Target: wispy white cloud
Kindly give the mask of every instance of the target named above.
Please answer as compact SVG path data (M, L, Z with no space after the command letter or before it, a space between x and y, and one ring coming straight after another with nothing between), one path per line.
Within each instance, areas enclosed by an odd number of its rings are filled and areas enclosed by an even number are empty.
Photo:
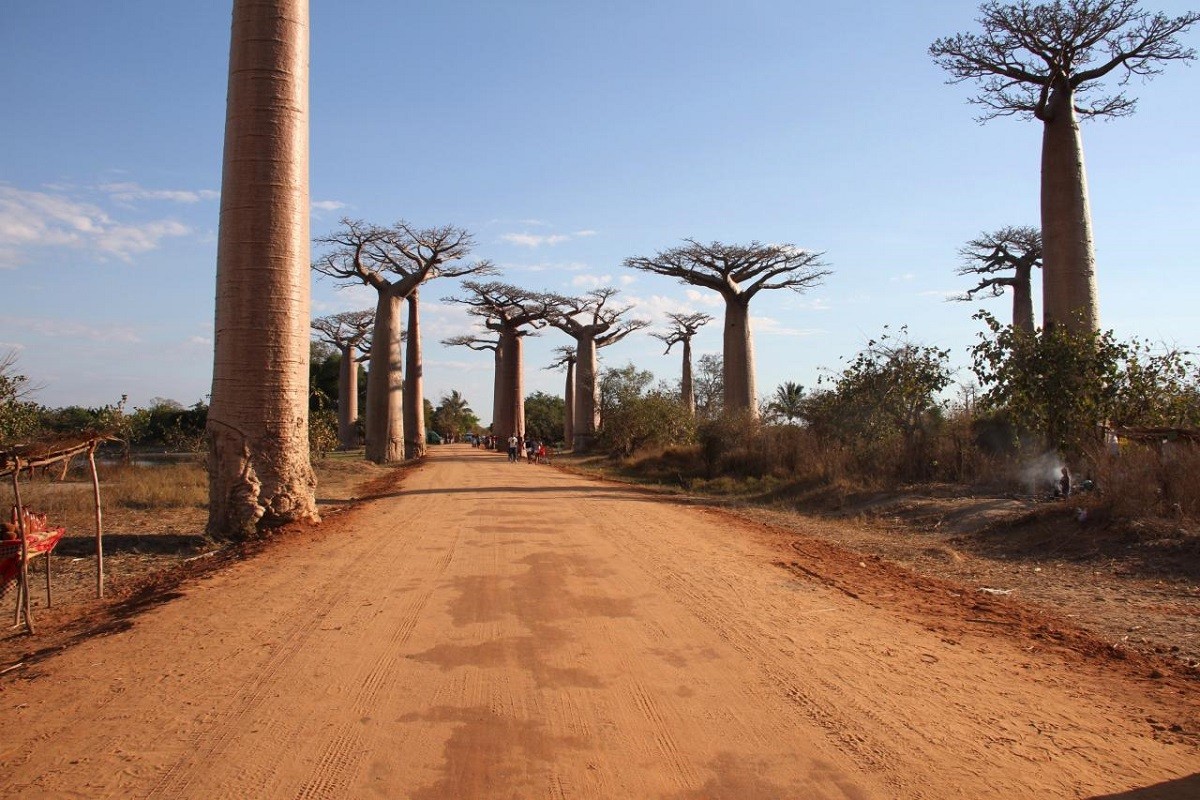
M611 285L612 281L612 275L606 275L584 274L573 277L571 281L571 285L577 287L583 287L591 289Z
M696 307L718 308L723 306L723 302L720 295L713 291L701 291L688 287L685 291L685 295L689 303L694 307L690 310L694 311Z
M946 300L960 297L965 293L961 290L928 290L917 293L920 297L935 297Z
M157 248L164 238L189 234L191 229L175 220L157 220L141 223L123 223L115 220L99 206L64 195L24 190L0 184L0 267L13 267L29 260L29 250L47 247L62 247L92 251L96 254L131 261L133 256Z
M597 231L590 229L582 229L571 233L546 234L532 233L526 231L501 234L500 240L522 247L534 248L557 245L575 239L592 237L597 235ZM547 223L536 220L522 222L528 227L547 227Z
M916 276L913 272L910 272L895 276L894 276L889 279L892 282L908 282L914 280Z
M162 201L185 203L194 203L204 200L211 200L219 198L220 194L217 190L204 189L200 190L158 190L146 188L132 182L113 182L99 185L97 188L119 202L130 203L141 200Z
M813 336L825 332L821 329L811 328L798 328L788 327L771 317L751 315L751 323L753 331L757 335L803 337Z
M311 202L311 207L313 211L322 212L328 212L337 211L347 207L346 203L335 200L319 200Z
M31 333L53 338L66 338L80 341L95 342L110 342L128 344L141 342L141 338L134 327L120 324L102 325L90 325L71 320L40 317L16 317L7 319L7 323Z
M518 246L536 248L546 245L551 246L570 240L571 236L560 234L551 234L545 235L526 233L507 233L500 236L501 240Z
M619 277L618 281L621 285L626 286L631 285L637 281L637 278L634 276L626 274Z
M511 262L499 264L500 269L504 272L576 272L585 270L590 267L582 262L543 262L535 264L522 264Z

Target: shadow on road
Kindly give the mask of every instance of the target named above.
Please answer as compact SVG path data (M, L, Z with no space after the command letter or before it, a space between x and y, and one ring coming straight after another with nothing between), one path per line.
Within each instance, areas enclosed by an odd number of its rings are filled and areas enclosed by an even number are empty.
M1181 779L1156 784L1119 793L1093 796L1090 800L1193 800L1200 797L1200 772Z

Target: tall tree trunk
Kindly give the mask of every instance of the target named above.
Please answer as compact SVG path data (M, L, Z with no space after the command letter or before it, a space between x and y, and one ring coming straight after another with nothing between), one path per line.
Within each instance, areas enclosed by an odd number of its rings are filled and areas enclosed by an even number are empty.
M515 421L515 397L521 391L517 388L520 356L520 338L515 331L505 329L500 332L500 351L504 354L500 357L500 397L494 423L495 432L501 446L507 447L507 437L521 433L520 423Z
M340 446L344 449L352 449L357 446L356 422L358 417L358 366L356 360L356 349L351 343L341 347L341 361L339 369L338 432Z
M575 363L574 359L568 359L566 364L567 368L564 395L564 414L563 439L565 447L573 447L574 437L574 403L576 383L575 376Z
M753 346L748 307L750 301L741 295L725 295L726 306L723 345L724 377L724 407L727 414L746 413L757 416L757 402L754 372Z
M408 307L408 322L406 348L406 365L407 377L404 394L404 425L408 440L405 455L409 458L417 458L425 454L426 448L426 431L424 413L423 376L420 330L419 325L419 289L414 289L407 299Z
M681 399L690 416L694 416L696 408L692 364L692 356L691 339L690 337L682 339L683 350L681 388Z
M494 377L492 433L496 438L495 449L500 450L507 446L505 440L509 434L501 432L506 427L503 421L508 418L506 408L508 395L506 389L506 377L504 365L504 338L501 334L494 355Z
M309 458L308 425L309 326L310 322L308 0L234 0L218 247L213 382L207 428L209 444L209 534L219 538L243 537L267 526L298 520L317 520L314 477Z
M576 380L573 417L574 433L572 445L575 452L587 452L593 447L597 426L598 386L596 381L597 363L597 351L594 338L587 336L582 336L576 339Z
M1099 323L1094 250L1086 176L1080 133L1073 106L1073 94L1068 87L1052 93L1043 128L1041 192L1041 215L1043 242L1043 311L1045 328L1061 323L1073 332L1097 330Z
M1011 285L1013 290L1013 328L1032 334L1035 329L1035 324L1032 300L1031 275L1031 269L1018 267Z
M525 428L523 370L523 346L522 337L514 334L506 345L505 365L506 371L509 375L510 431L521 437L525 436Z
M386 291L380 291L377 305L370 358L370 374L367 386L366 437L366 458L376 463L391 463L403 460L404 454L403 397L403 355L401 342L400 309L401 299Z

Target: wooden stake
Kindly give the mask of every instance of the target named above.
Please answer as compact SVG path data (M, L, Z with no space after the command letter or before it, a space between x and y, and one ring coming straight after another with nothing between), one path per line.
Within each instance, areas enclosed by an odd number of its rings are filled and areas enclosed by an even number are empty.
M96 576L97 598L103 598L103 556L102 533L102 515L99 480L94 456L98 443L93 442L88 451L88 458L93 485L95 509L96 563Z
M21 557L17 608L15 614L14 624L19 624L23 612L26 628L30 634L34 634L34 627L32 621L29 604L28 579L28 537L24 509L21 499L19 484L19 476L21 469L21 463L19 458L15 460L12 480L17 511L17 521L21 544Z

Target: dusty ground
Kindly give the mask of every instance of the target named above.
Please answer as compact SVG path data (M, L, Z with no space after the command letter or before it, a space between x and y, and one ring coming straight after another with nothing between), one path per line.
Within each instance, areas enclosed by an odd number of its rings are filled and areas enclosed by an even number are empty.
M396 490L374 486L373 499L271 543L194 560L181 569L196 574L171 593L130 591L121 605L92 609L81 623L47 613L39 640L5 638L0 658L23 663L0 678L2 796L318 797L513 798L1056 797L1200 797L1200 703L1183 659L1113 644L1025 594L1042 579L1003 569L955 539L923 555L895 544L907 534L924 547L933 540L905 525L904 534L835 520L745 516L534 466L507 464L502 457L454 445L439 449ZM978 560L962 574L923 575L893 562L953 564ZM900 548L883 559L862 546L874 540ZM1123 576L1104 575L1103 584L1132 597ZM1171 598L1194 619L1195 595ZM1007 597L979 591L1014 588Z

